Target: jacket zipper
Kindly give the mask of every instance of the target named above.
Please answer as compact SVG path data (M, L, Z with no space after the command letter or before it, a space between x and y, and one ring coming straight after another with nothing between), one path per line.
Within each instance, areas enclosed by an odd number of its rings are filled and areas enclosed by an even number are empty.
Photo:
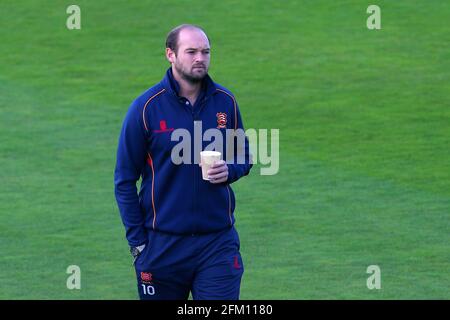
M198 192L199 194L198 188L199 188L198 184L198 179L202 179L199 176L199 171L197 167L194 162L193 168L194 184L194 210L193 214L197 215L197 219L199 214L198 209ZM197 113L194 107L194 106L190 104L193 123L193 132L195 136L195 133L196 128L195 123L197 121L201 121L200 114L201 111L205 104L208 97L205 97L198 107ZM194 225L194 233L197 233L198 229L198 225ZM197 155L194 155L194 161L196 156ZM203 145L202 144L201 149L203 149ZM194 217L193 221L196 221ZM203 132L200 133L203 135ZM192 149L195 150L195 147ZM194 143L195 145L195 140Z
M198 218L197 209L197 202L198 192L197 171L198 171L195 164L195 155L193 155L194 162L192 166L193 174L194 187L193 206L193 215L197 216ZM193 135L195 135L195 125L196 119L193 106L191 105L190 104L193 124ZM195 223L195 217L193 217L192 221L194 221L193 230L194 235L197 231L197 226ZM192 149L195 150L195 147ZM194 143L195 145L195 141L194 139Z

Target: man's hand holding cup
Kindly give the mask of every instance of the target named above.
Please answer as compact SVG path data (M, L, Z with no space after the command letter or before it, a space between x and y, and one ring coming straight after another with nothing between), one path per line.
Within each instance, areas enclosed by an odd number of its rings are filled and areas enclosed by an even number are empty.
M201 161L200 165L202 168L202 176L204 180L207 180L214 184L222 183L228 181L228 167L225 161L220 160L221 154L220 152L212 151L203 151L199 154L201 154Z

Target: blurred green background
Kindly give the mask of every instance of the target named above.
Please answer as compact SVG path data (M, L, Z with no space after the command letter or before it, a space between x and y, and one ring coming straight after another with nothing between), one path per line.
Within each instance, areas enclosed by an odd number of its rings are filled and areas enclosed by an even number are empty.
M450 24L450 3L446 1L375 1L381 8L381 30L367 30L367 7L373 2L308 0L304 1L61 1L1 0L0 13L0 299L137 299L136 281L113 191L113 175L118 135L126 110L135 97L160 80L168 66L164 56L165 36L170 29L182 23L200 24L208 33L212 46L210 73L214 80L230 89L236 95L246 128L280 129L280 170L276 176L260 176L260 164L254 167L250 176L233 184L237 199L236 217L245 269L241 290L241 299L450 299ZM77 264L81 269L81 290L66 289L66 267ZM81 30L66 29L67 7L72 3L81 7ZM368 265L380 266L382 290L369 290L366 285Z

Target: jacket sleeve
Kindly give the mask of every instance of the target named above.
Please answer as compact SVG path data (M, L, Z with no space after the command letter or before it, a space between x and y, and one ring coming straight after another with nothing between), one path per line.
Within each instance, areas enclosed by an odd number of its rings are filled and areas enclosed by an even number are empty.
M141 209L137 192L136 183L140 177L145 164L146 154L146 137L142 118L139 105L135 100L130 107L124 120L119 139L114 177L115 191L115 195L122 221L125 227L126 237L130 246L138 246L146 242L147 238L144 223L144 215Z
M244 143L238 141L243 141L235 137L233 143L234 152L233 155L233 160L231 163L227 163L228 167L228 179L226 183L230 184L236 181L242 177L248 175L249 172L253 165L252 156L249 149L249 142L248 138L244 133L244 128L240 112L236 102L237 126L238 135L244 135L245 137Z

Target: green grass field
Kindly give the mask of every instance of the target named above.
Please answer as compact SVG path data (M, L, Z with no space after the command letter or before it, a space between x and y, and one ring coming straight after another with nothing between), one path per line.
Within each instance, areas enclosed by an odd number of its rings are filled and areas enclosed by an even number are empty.
M241 299L450 299L450 4L445 1L406 0L398 1L222 1L23 1L1 0L0 11L0 299L137 299L134 273L114 195L113 175L118 135L125 112L134 98L161 79L168 65L164 57L165 36L172 27L185 22L204 26L212 42L211 74L214 80L232 90L239 102L246 128L280 129L280 172L274 176L260 176L260 164L254 167L250 176L233 185L237 199L237 224L246 271L241 286ZM82 30L66 29L66 7L75 3L81 7ZM66 268L73 264L81 267L81 290L66 289ZM367 30L368 4L380 5L382 30ZM366 285L368 265L381 267L381 290L369 290Z

